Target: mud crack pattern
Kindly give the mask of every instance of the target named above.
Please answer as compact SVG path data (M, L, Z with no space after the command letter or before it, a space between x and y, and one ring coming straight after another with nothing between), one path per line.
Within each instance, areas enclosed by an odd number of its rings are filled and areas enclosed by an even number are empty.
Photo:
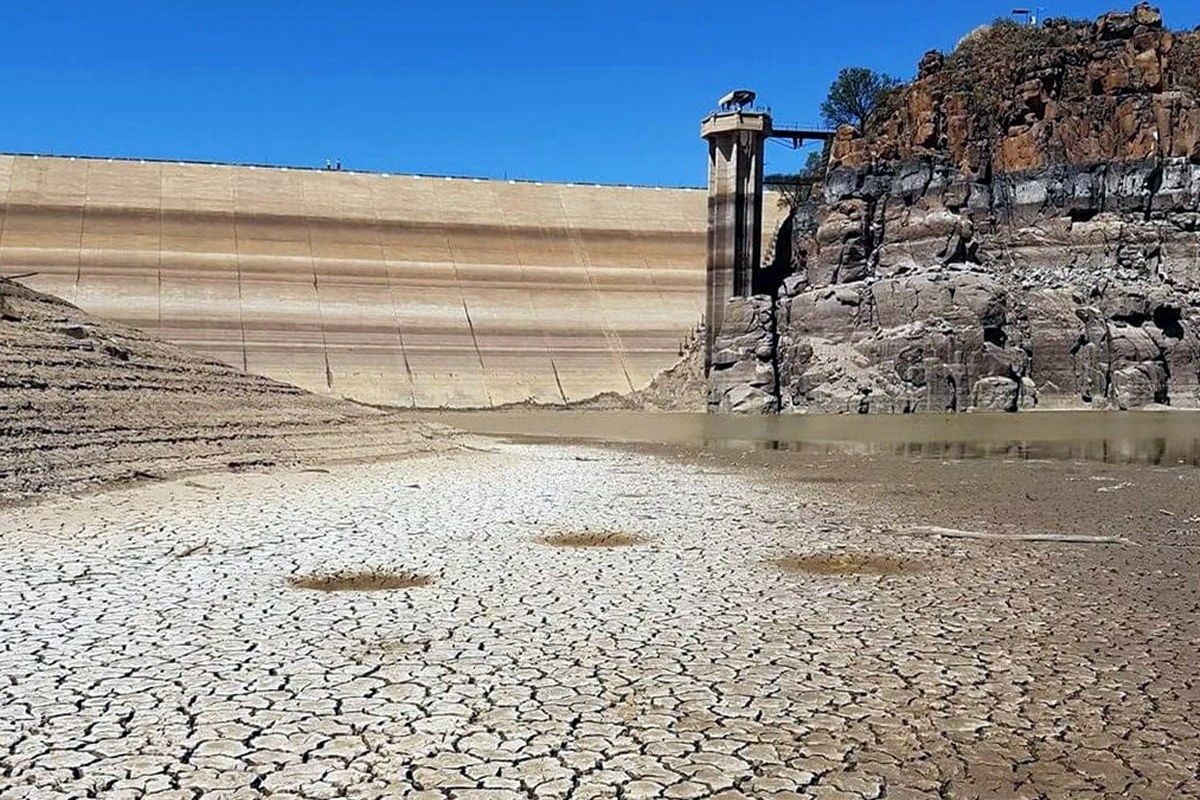
M1192 551L950 541L899 537L846 518L812 486L785 491L725 472L606 450L505 445L490 453L463 453L314 473L216 476L7 511L0 525L0 795L4 798L635 798L1178 797L1198 795L1200 697L1191 674L1196 636ZM793 573L772 562L790 555L871 552L923 567L884 575ZM427 585L393 591L321 592L292 588L293 576L401 569L434 578ZM622 548L556 548L539 539L563 531L627 531L641 538Z

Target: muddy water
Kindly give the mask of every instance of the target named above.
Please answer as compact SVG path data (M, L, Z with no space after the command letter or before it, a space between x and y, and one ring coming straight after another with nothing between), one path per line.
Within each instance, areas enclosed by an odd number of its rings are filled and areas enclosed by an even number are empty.
M419 415L474 432L515 438L591 440L624 443L660 443L695 447L797 451L814 455L845 452L943 458L1079 459L1125 464L1200 465L1200 412L1043 412L1015 415L996 414L851 416L774 416L770 417L609 411L508 411L500 412L435 412Z

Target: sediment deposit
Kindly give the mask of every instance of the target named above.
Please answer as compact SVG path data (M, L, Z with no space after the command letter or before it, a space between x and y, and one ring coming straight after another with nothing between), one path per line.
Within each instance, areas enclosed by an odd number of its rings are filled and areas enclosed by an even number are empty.
M1093 24L1050 20L1043 29L997 24L972 33L948 56L933 51L922 60L918 79L901 91L865 137L846 127L838 133L821 201L796 211L792 271L773 294L735 300L719 343L709 403L724 410L868 412L1002 410L1054 407L1200 408L1200 82L1200 33L1170 33L1157 10L1141 4L1131 12L1107 14Z
M741 457L693 463L573 447L496 445L490 449L314 473L220 475L7 511L0 521L0 775L6 798L87 797L530 798L937 798L941 797L1174 798L1198 796L1198 701L1194 686L1198 552L1194 535L1150 536L1153 528L1195 528L1196 470L988 462L948 465L842 456L823 464L792 458L752 471ZM1132 545L948 539L909 531L908 525L975 526L1006 533L1017 505L1025 532L1054 522L1064 507L1086 510L1068 525L1135 539ZM1054 502L1028 502L1012 485Z
M678 359L680 343L702 318L706 194L696 190L530 183L201 164L0 156L0 271L9 276L35 272L21 281L93 312L243 369L318 392L388 405L482 407L525 401L563 405L605 392L631 393Z
M319 396L287 384L251 374L156 340L139 331L97 319L60 300L0 279L0 504L62 492L75 493L123 481L157 479L190 472L390 458L453 448L455 436L442 427L400 420L394 414L330 397Z

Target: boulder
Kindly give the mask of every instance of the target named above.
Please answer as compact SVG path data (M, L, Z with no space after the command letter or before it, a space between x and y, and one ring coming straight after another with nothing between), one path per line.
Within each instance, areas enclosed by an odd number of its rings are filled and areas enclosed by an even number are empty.
M1112 371L1112 380L1113 394L1117 407L1123 410L1139 408L1165 400L1166 386L1166 374L1161 364L1154 362L1144 362Z
M974 382L971 393L972 399L971 405L975 410L1002 412L1014 412L1018 410L1018 403L1021 392L1021 384L1017 381L1003 377L987 377Z

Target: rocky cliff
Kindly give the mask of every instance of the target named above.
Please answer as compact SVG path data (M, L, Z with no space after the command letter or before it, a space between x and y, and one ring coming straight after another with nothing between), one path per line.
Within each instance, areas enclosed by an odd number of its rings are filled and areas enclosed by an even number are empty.
M771 295L737 299L718 340L710 382L710 407L742 411L904 412L983 409L1012 411L1037 407L1200 408L1200 32L1171 33L1157 10L1143 3L1128 13L1109 13L1093 23L1053 21L1038 29L1000 23L972 32L949 56L932 51L922 60L917 79L894 96L881 121L865 136L845 127L834 144L822 199L794 214L790 273Z

